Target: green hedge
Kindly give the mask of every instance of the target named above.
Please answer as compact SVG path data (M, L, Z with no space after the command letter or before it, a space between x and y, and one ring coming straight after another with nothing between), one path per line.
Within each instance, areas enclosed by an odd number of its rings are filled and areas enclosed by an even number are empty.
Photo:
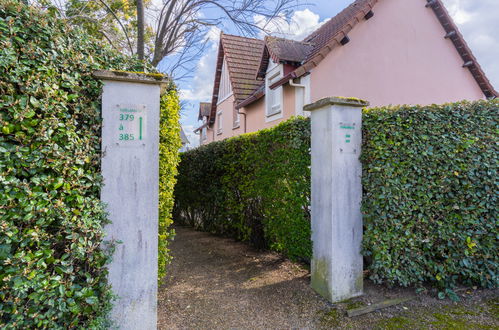
M0 5L0 281L0 328L103 328L109 326L107 314L111 306L112 293L106 281L107 272L104 266L110 259L110 251L101 249L106 216L100 201L100 103L101 83L90 76L95 69L141 70L142 64L136 60L122 56L88 37L86 33L72 28L54 18L13 1L3 0ZM162 108L162 126L168 133L162 132L162 142L178 144L178 127L171 121L177 119L177 106L166 109ZM162 167L163 190L173 178L176 155L171 149L162 147L162 158L170 162ZM162 202L162 235L167 235L168 203ZM177 102L173 91L163 97L164 105ZM163 261L168 257L163 252Z
M498 130L499 101L447 104L442 106L381 108L363 111L363 176L364 252L372 261L369 267L371 280L407 286L430 282L440 287L450 289L458 283L488 287L497 287L499 258L497 253L499 228L498 180L499 148Z
M363 190L364 238L363 249L371 279L377 282L407 286L418 286L426 282L447 289L449 294L457 283L487 287L497 287L498 191L498 134L499 100L423 107L398 107L363 110ZM176 204L174 218L180 222L192 225L198 228L269 246L292 257L308 259L311 255L309 202L310 190L309 122L304 119L296 119L260 132L209 144L183 154L180 166L179 182L175 189Z
M179 169L178 183L175 189L175 200L174 219L178 222L191 225L199 229L233 237L241 240L248 241L259 247L267 247L284 253L293 258L301 257L309 258L311 254L309 205L310 201L310 158L309 154L310 142L310 130L308 120L301 118L284 122L273 128L206 145L182 154Z
M180 160L179 151L181 147L180 128L179 120L180 110L180 104L177 92L171 85L169 90L161 95L160 112L160 117L159 174L160 179L159 186L159 238L158 243L159 247L158 274L158 281L162 280L166 273L166 267L172 258L169 253L168 244L170 240L174 237L174 230L169 228L172 223L173 195L174 187L176 183L177 167Z

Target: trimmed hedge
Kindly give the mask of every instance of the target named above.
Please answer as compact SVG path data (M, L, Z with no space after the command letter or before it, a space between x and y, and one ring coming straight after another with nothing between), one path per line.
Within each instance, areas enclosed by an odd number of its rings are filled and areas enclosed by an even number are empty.
M100 175L100 105L101 83L90 76L95 69L140 70L143 64L134 59L123 56L89 38L85 32L72 28L55 18L23 5L16 1L4 0L0 5L0 282L0 328L106 328L110 326L107 315L111 307L112 293L107 283L106 263L110 260L110 251L101 249L106 216L99 198L102 179ZM178 108L171 105L178 101L173 91L163 98L162 117L162 143L178 143L178 127L171 121L176 119ZM172 184L176 155L170 148L162 146L162 159L170 159L162 168L163 191ZM168 201L162 201L162 235L167 234L168 214Z
M417 107L408 106L365 110L363 116L363 176L364 252L372 261L369 267L371 280L406 286L428 282L443 288L452 289L458 283L488 287L496 287L498 283L498 220L499 208L498 199L499 187L498 183L499 143L498 134L499 100Z
M302 117L295 120L284 122L273 128L209 144L181 154L178 182L175 188L175 200L174 217L175 221L193 226L199 229L248 241L259 247L267 247L284 253L292 258L302 257L309 258L311 254L310 231L310 212L308 206L310 202L310 138L310 122Z
M452 288L459 283L484 287L497 287L497 268L499 263L497 251L498 227L498 130L499 100L422 107L416 106L394 107L363 110L363 188L364 238L363 249L371 279L379 283L417 286L428 283L447 289L447 293L452 295ZM291 257L309 259L311 254L309 201L310 191L309 121L301 118L285 122L273 128L206 145L182 154L178 184L175 189L175 220L208 231L246 240L284 252Z

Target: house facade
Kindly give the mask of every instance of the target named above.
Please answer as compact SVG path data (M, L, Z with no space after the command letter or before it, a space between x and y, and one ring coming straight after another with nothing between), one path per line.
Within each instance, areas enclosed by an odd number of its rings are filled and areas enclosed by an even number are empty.
M498 96L440 0L357 0L302 41L271 37L262 40L225 34L221 33L212 101L200 104L199 118L203 123L197 130L200 134L200 143L204 144L273 126L293 116L304 115L303 106L329 96L355 97L367 100L374 106L394 104L428 104L494 98Z

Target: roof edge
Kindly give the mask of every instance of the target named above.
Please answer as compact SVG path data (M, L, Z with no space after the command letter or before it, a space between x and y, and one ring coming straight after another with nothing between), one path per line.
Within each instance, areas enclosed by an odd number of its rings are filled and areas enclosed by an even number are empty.
M213 92L211 106L211 110L210 115L208 119L208 123L212 124L215 122L216 106L218 102L218 98L220 83L221 74L223 63L224 53L223 48L222 37L224 33L221 31L220 36L219 47L217 57L217 62L215 72L215 78L213 88Z
M481 89L486 98L499 98L499 93L494 88L486 76L486 75L472 51L469 47L460 31L445 7L441 0L426 0L426 7L430 7L441 24L446 33L445 37L451 40L457 51L463 60L463 67L467 67L475 80Z

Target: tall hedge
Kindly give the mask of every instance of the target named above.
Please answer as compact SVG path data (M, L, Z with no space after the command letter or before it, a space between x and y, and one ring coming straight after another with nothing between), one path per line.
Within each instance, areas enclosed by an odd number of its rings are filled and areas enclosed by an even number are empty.
M160 130L159 153L159 230L158 247L159 251L158 262L158 282L165 276L167 264L171 261L171 257L168 247L169 242L174 236L174 230L169 228L172 223L172 213L174 201L173 196L174 187L176 183L177 170L177 166L180 160L179 151L181 147L180 128L179 120L180 112L180 104L177 92L172 84L167 91L162 94L160 102Z
M90 76L95 69L141 70L142 64L136 60L121 55L91 39L84 32L74 29L55 18L10 0L0 2L0 281L0 328L104 328L109 326L107 314L111 306L112 293L106 280L107 272L105 266L110 259L110 251L102 249L103 227L107 220L99 198L102 179L100 175L100 103L101 83ZM171 121L177 118L176 107L169 109L162 108L162 127L169 132L162 132L162 141L177 143L173 132L179 129ZM171 161L162 168L162 173L171 181L176 157L168 148L161 156ZM163 206L162 233L166 234L168 206ZM162 104L176 103L175 95L170 92Z
M284 122L273 128L206 145L182 154L179 169L178 183L175 189L175 206L174 217L176 221L191 225L197 228L251 242L257 246L270 248L284 253L293 258L301 257L309 258L311 254L310 233L310 212L308 206L310 202L310 158L309 154L310 142L310 128L308 120L302 118Z
M407 286L428 282L450 290L458 283L488 287L497 287L499 256L497 252L499 229L498 215L499 171L499 100L420 107L408 106L365 110L363 116L363 178L364 252L372 261L369 267L372 280Z
M406 286L418 286L424 283L434 284L450 295L457 284L498 287L498 198L499 100L422 107L418 106L390 107L364 110L362 163L364 231L363 251L371 279L377 282ZM178 185L175 189L175 219L201 229L263 244L294 257L309 258L311 253L309 201L310 191L309 122L304 119L295 119L266 130L206 145L182 155Z

